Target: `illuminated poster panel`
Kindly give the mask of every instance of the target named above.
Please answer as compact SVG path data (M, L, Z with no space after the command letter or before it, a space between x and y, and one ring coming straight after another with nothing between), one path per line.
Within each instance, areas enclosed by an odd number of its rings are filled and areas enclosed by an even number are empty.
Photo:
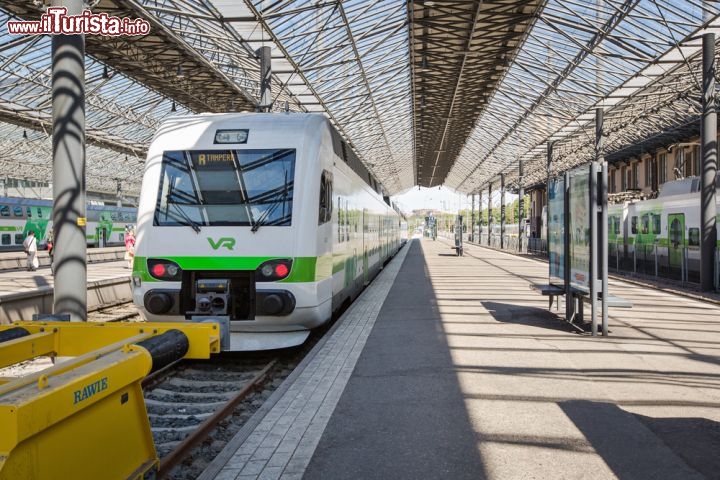
M549 282L554 285L559 286L564 288L564 265L565 261L564 220L564 206L565 185L564 178L556 178L550 180L548 191L548 201L547 218L549 234L548 242L549 262Z
M570 266L570 287L588 293L590 284L590 171L589 166L584 166L573 170L569 174L569 244Z

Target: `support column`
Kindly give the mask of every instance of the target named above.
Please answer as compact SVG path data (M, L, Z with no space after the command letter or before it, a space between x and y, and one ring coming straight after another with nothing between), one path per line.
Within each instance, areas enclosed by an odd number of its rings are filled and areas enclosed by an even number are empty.
M549 207L549 188L551 177L551 167L553 151L553 142L547 142L547 154L546 171L547 175L545 200L546 212L548 211ZM549 249L550 231L549 227L550 219L546 217L545 228L546 248L546 252L549 259Z
M263 46L256 51L256 55L259 57L260 63L260 102L257 109L261 112L269 112L272 106L271 91L271 48L268 46Z
M52 49L53 185L54 202L53 223L55 244L54 251L54 314L69 314L71 321L87 321L86 216L85 168L85 75L84 66L85 44L83 35L53 35L52 40ZM81 15L83 8L83 0L53 0L52 6L66 6L68 15Z
M505 223L506 218L505 203L505 174L501 172L500 177L500 240L500 250L504 249Z
M703 37L703 86L702 99L701 150L702 161L701 194L701 235L700 284L702 292L714 289L715 263L715 253L717 237L716 230L716 177L718 153L717 148L717 116L715 105L715 33L705 33Z
M600 309L602 332L604 336L608 336L608 309L607 305L608 287L607 265L608 249L607 186L607 166L605 162L603 149L604 113L602 108L596 108L596 125L595 154L596 166L593 170L594 178L590 185L598 185L591 193L591 209L590 213L592 240L596 246L591 245L591 287L592 327L593 335L597 334L596 312L597 294L598 290L603 293Z
M518 191L518 252L523 252L524 235L525 231L524 226L524 197L523 172L523 160L519 159L518 163L519 173L518 182L519 180Z
M488 234L487 245L490 246L491 244L491 235L493 218L492 217L492 181L488 186Z
M475 241L474 235L475 215L475 194L471 194L471 212L470 233L470 241L473 242Z

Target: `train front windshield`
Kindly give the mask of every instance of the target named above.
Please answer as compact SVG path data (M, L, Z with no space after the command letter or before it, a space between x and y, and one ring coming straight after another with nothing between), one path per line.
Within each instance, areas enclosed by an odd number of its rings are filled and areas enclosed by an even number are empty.
M277 226L289 226L291 222L295 160L297 152L293 149L249 149L245 150L214 150L168 151L163 153L162 169L154 221L155 226L189 226L196 230L204 226L251 226L254 230L264 225Z

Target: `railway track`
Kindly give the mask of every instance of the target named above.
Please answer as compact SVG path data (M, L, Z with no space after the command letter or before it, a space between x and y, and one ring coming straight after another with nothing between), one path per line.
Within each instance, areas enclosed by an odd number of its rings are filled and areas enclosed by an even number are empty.
M93 322L108 322L131 321L141 321L141 318L137 310L137 308L132 301L121 301L114 303L105 305L88 311L88 321Z
M147 377L143 382L145 401L155 444L160 462L159 478L193 478L193 474L188 475L187 467L199 468L207 455L203 452L193 453L194 449L207 440L214 442L214 436L224 436L223 430L234 422L242 424L254 409L261 405L265 396L261 394L265 383L278 363L278 357L258 356L247 358L238 358L234 355L223 357L219 360L199 362L183 362L172 365ZM240 410L246 413L237 420L230 419L242 403ZM183 462L187 464L170 474L174 468ZM220 432L215 432L221 422L226 423ZM206 460L213 459L211 454Z
M146 407L160 463L159 478L171 480L189 480L197 478L207 466L291 373L334 322L330 322L312 332L307 342L301 347L272 352L256 353L226 353L205 361L180 361L148 376L143 382ZM101 322L141 320L132 302L118 302L88 313L89 321ZM49 367L50 359L42 357L24 365L14 366L17 375Z

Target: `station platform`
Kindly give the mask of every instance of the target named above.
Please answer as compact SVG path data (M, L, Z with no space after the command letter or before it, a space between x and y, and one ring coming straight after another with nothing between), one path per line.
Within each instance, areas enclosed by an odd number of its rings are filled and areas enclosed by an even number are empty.
M34 313L47 313L52 312L54 277L49 266L42 266L34 271L19 270L7 271L0 271L0 324L6 324L16 320L31 320ZM132 300L130 277L131 270L126 268L128 261L120 260L101 263L87 263L87 287L88 291L87 302L88 309L92 309L102 306Z
M87 248L87 263L98 263L111 261L115 261L123 259L125 252L125 246L119 247ZM27 257L25 253L21 251L7 251L5 252L0 252L0 272L7 270L25 270L27 263ZM50 267L51 260L47 250L38 250L37 255L40 267Z
M456 257L447 242L415 238L396 256L306 358L201 475L199 479L416 479L420 478L469 479L691 479L716 478L720 466L720 307L611 279L610 291L633 301L633 308L610 309L609 337L582 335L547 309L547 299L529 289L530 284L547 280L547 263L467 244L464 257Z

